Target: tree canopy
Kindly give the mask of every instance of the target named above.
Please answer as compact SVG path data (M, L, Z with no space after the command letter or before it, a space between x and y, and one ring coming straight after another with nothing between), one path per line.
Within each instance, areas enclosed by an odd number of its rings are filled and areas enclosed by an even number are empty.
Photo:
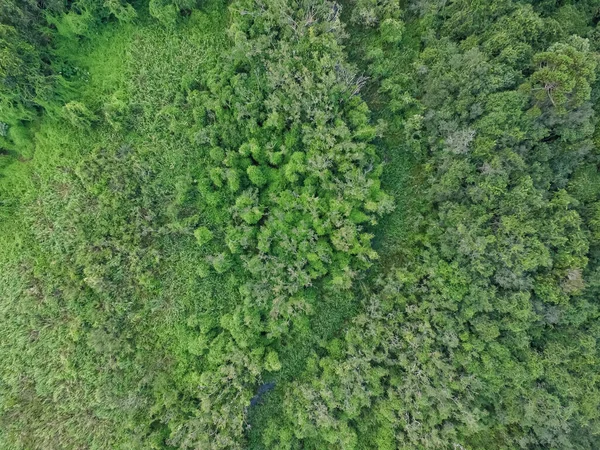
M598 134L599 1L456 1L202 0L0 0L0 447L11 450L326 449L595 449L600 447L600 193Z

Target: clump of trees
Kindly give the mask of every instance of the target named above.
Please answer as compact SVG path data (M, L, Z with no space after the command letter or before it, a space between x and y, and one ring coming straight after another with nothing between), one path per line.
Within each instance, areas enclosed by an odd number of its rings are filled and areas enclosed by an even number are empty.
M413 63L415 83L400 85L410 90L395 89L385 69L403 47L386 42L383 24L368 44L372 69L381 81L381 90L404 118L402 126L412 148L422 154L429 207L416 226L413 247L404 251L395 267L379 280L379 287L364 299L364 310L341 339L328 343L326 356L313 355L302 381L295 382L285 398L285 417L273 419L264 441L271 448L296 448L299 442L311 448L592 448L598 436L598 313L595 291L595 221L587 214L598 199L598 189L574 188L584 171L587 183L597 182L597 151L593 143L596 123L591 94L598 59L586 37L547 31L556 18L519 2L500 2L502 13L496 16L498 4L473 6L461 1L445 6L421 5L420 19L407 12L406 19L431 24L437 35L426 35L423 49ZM485 16L484 24L474 20Z
M200 409L205 412L172 440L179 445L192 435L207 448L224 448L242 438L246 407L254 394L252 389L265 371L278 371L281 365L270 345L306 328L317 289L350 289L361 270L367 269L378 256L371 247L369 228L377 223L377 218L393 209L392 200L380 187L381 165L372 142L380 130L370 122L368 107L358 95L363 82L346 62L340 43L342 33L337 4L311 2L258 4L241 0L230 7L232 22L229 31L233 44L231 52L207 78L204 89L188 89L186 105L198 119L188 132L191 141L209 157L209 166L198 178L198 188L208 215L223 218L217 229L198 228L195 233L200 245L209 237L224 240L228 251L207 256L200 273L204 276L243 267L249 276L240 287L243 304L221 319L222 330L206 348L212 369L201 374L208 398L219 395L225 412L208 402ZM206 440L213 426L219 429L218 437Z
M377 256L370 247L371 236L365 227L375 225L377 218L392 208L391 200L380 188L381 165L371 142L379 130L369 122L369 112L365 103L357 96L361 82L344 60L337 34L341 27L333 5L301 4L294 6L273 5L250 15L253 4L241 3L231 10L235 20L229 30L235 43L232 57L210 77L206 91L189 91L189 99L203 98L202 121L191 132L191 138L210 155L211 165L198 181L199 191L211 208L228 211L224 237L230 251L228 258L234 259L256 276L256 281L245 288L254 302L263 302L271 317L286 315L286 302L328 274L328 284L340 288L351 288L354 273L369 266Z

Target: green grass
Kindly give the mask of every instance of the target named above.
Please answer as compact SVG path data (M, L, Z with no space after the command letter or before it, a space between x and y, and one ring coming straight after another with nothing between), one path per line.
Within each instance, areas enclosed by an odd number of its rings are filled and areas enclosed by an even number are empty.
M226 12L214 1L173 30L167 30L146 18L129 25L108 24L91 40L66 40L59 44L59 52L68 55L75 70L70 77L73 100L84 104L96 115L90 127L76 128L60 117L44 116L33 137L34 149L31 160L14 164L2 182L3 210L0 243L0 287L3 342L0 391L6 410L0 435L1 448L153 448L166 437L164 416L178 399L178 415L193 413L193 386L203 363L193 350L197 338L218 324L218 318L239 303L238 280L226 274L203 279L197 275L198 263L209 250L197 247L192 230L199 224L210 224L214 219L200 212L193 175L202 171L204 155L180 133L169 128L169 117L164 110L182 94L182 78L201 79L225 45ZM112 125L104 114L121 101L130 118Z

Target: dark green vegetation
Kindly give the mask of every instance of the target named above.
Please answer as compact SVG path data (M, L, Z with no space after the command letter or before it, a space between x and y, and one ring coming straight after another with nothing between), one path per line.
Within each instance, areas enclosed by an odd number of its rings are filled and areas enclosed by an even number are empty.
M600 1L437 0L344 2L267 0L137 0L0 0L0 448L9 450L66 449L600 449L600 248L599 101Z

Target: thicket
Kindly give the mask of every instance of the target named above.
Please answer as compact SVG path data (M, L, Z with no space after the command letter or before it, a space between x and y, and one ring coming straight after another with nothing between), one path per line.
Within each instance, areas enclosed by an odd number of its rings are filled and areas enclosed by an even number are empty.
M389 71L403 46L388 38L390 29L403 30L397 14L375 6L364 24L380 23L365 45L371 68L392 111L402 116L399 126L408 147L421 155L428 207L416 221L412 245L399 253L398 262L381 276L373 293L365 297L363 309L343 337L325 344L326 353L314 353L302 380L294 383L285 398L285 416L272 419L264 442L273 448L467 448L594 448L598 442L598 307L596 299L596 254L597 154L592 91L597 63L594 34L586 6L597 12L593 5L566 6L555 11L517 2L497 2L475 6L459 1L445 7L425 2L417 9L404 11L409 33L422 33L423 47L413 62L410 77ZM566 13L581 26L571 28L568 20L557 26ZM427 25L427 31L416 30L414 21Z
M179 445L215 448L239 445L244 428L245 412L264 371L279 371L281 366L275 347L285 341L288 334L310 332L309 317L321 289L351 289L353 280L377 257L370 244L372 236L364 229L392 207L389 197L380 188L381 167L371 142L378 130L369 123L368 108L358 95L362 83L345 61L339 41L340 24L337 6L327 3L273 3L257 8L253 2L241 2L230 5L232 21L228 31L232 42L231 53L200 86L187 92L184 109L191 109L194 120L188 127L191 143L206 147L211 160L196 182L207 215L220 219L214 229L203 226L194 231L198 244L203 245L215 238L223 240L228 249L199 261L199 276L210 276L210 272L224 273L233 267L245 269L248 277L240 286L241 304L231 313L220 318L221 331L206 343L202 352L210 362L210 369L200 374L204 394L200 406L202 413L173 442ZM174 124L184 124L174 111Z
M361 0L345 3L308 0L236 0L232 2L183 0L118 0L32 1L0 0L0 353L0 447L10 449L232 449L236 448L319 449L507 449L522 448L591 449L599 447L599 308L600 188L597 123L600 2L592 0L573 2L498 0L488 2L423 0L405 2Z

